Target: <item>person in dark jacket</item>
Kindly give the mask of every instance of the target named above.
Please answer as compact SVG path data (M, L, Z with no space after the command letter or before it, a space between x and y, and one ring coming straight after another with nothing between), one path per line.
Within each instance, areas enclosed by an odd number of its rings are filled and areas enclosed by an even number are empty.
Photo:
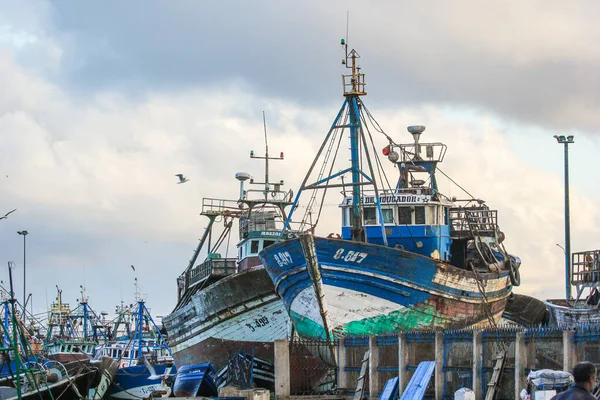
M597 372L595 366L589 362L580 362L574 367L572 372L575 382L573 386L566 391L558 394L550 400L576 400L597 399L590 393L595 388L597 377Z

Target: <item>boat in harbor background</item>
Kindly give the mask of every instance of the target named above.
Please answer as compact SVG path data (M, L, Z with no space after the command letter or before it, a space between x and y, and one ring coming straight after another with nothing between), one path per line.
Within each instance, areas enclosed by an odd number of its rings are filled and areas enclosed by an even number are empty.
M112 324L111 338L96 348L95 359L100 360L107 357L117 361L118 365L113 381L107 391L106 396L115 399L134 399L145 398L157 393L162 397L168 397L172 390L172 383L177 371L170 349L160 329L155 323L140 292L136 277L136 304L129 306L122 304L117 309L117 317Z
M85 288L80 285L81 295L76 308L72 309L68 303L63 302L61 289L57 286L57 294L56 301L50 307L46 324L46 335L43 346L43 350L49 358L65 363L76 361L88 361L94 357L96 346L106 339L104 324L101 319L89 305L89 300L85 293Z
M590 250L586 251L571 253L570 280L567 284L575 287L575 298L565 299L549 299L544 302L550 312L550 324L567 328L583 324L600 324L600 250Z
M383 131L361 99L366 93L364 75L357 66L359 55L342 41L347 53L344 62L352 73L343 77L344 101L296 196L288 220L292 217L303 192L311 192L306 210L319 209L318 219L322 209L317 201L326 195L316 192L336 188L342 189L341 214L341 235L331 234L326 237L315 237L314 227L305 215L301 222L305 233L295 238L288 238L262 250L260 257L285 305L296 332L302 337L332 341L335 337L385 334L411 329L443 329L494 325L500 320L513 286L519 285L520 259L509 254L503 246L504 233L499 230L497 211L489 208L484 201L469 195L466 201L448 197L439 192L437 172L447 150L443 143L420 141L425 126L409 126L413 143L397 144ZM375 151L371 132L381 132L389 142L382 152L400 173L395 187L390 185L379 159ZM342 138L350 134L350 166L336 164L337 150ZM332 351L318 354L327 364L335 365L335 355ZM287 223L281 233L285 239ZM350 174L349 182L342 180ZM333 180L342 179L341 185Z
M249 157L265 161L264 182L255 181L248 173L236 173L240 186L239 200L203 198L201 215L208 217L208 225L186 269L177 280L178 290L178 302L172 313L163 319L177 365L194 365L210 362L213 367L218 370L226 366L230 356L241 350L252 354L268 363L273 362L274 340L290 338L291 325L284 305L275 291L272 281L261 264L258 253L280 240L280 232L287 217L286 208L291 205L292 192L283 190L283 180L271 182L269 176L269 161L284 160L283 152L275 157L269 155L265 123L265 156L258 156L251 151ZM237 254L229 256L230 236L238 225ZM201 252L207 255L203 262L195 264ZM243 187L246 181L260 188ZM218 232L217 223L222 223L222 230Z

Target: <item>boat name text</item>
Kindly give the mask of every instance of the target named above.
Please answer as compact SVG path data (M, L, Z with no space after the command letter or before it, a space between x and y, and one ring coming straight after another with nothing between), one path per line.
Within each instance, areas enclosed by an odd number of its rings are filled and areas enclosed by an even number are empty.
M413 203L428 203L431 196L423 195L414 195L411 194L407 195L383 195L379 196L379 204L390 204ZM359 204L376 204L375 200L375 196L362 196ZM341 206L347 206L352 205L352 197L346 197L340 205Z
M269 324L269 319L266 317L263 317L256 319L251 323L247 323L246 326L253 332L257 331L256 330L256 329L261 328Z
M355 262L359 265L368 255L367 253L351 251L349 251L344 255L345 250L343 248L339 248L333 256L333 258L337 260L341 259L347 262Z
M286 252L280 252L274 255L274 258L280 267L286 266L292 263L292 258L288 251L284 251Z

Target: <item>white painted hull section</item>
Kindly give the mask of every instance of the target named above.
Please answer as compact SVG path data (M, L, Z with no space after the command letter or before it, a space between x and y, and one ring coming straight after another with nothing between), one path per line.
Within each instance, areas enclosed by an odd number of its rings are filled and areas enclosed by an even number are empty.
M178 343L170 347L175 354L183 351L210 338L224 339L232 341L259 342L273 342L274 340L287 338L290 330L289 318L284 305L275 294L230 309L226 313L222 313L207 320L177 337ZM185 307L193 306L191 304Z
M327 302L329 323L331 329L344 325L350 322L375 317L381 315L386 315L392 312L404 309L405 307L391 301L354 290L340 288L335 286L323 285L325 296Z
M328 312L327 316L330 329L341 327L350 322L382 315L386 315L392 312L404 309L405 307L394 302L357 291L328 285L323 285L323 289L325 296L324 301L326 305ZM323 324L316 298L313 286L311 286L299 293L297 297L292 301L291 310L297 314L311 320L319 325L323 326Z
M122 399L133 399L137 400L145 398L148 398L151 393L155 391L162 390L168 391L166 394L161 397L169 397L171 393L171 388L164 386L160 384L149 384L151 385L142 386L115 393L111 395L111 398Z

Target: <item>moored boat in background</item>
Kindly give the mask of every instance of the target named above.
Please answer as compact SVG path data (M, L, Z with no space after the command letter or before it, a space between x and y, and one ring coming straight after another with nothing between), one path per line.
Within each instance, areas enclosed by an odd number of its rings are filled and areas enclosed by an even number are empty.
M80 285L81 297L76 308L72 309L68 303L63 302L61 289L57 286L57 293L56 302L51 305L48 316L46 328L46 338L43 345L43 349L48 358L64 363L91 360L94 356L96 346L105 339L104 326L100 318L89 305L89 299L85 294L85 288Z
M572 327L583 324L600 324L600 250L586 251L572 253L571 257L570 280L567 284L575 287L576 291L576 295L574 299L549 299L544 302L550 312L550 324L565 327Z
M112 340L105 342L96 349L96 358L109 357L118 361L118 369L111 385L106 394L109 398L120 399L136 399L148 397L155 392L160 393L160 397L168 397L171 393L171 382L176 373L176 368L173 362L172 354L162 334L152 318L143 298L139 292L136 279L136 305L131 307L122 305L117 308L117 318L113 324L112 333Z

